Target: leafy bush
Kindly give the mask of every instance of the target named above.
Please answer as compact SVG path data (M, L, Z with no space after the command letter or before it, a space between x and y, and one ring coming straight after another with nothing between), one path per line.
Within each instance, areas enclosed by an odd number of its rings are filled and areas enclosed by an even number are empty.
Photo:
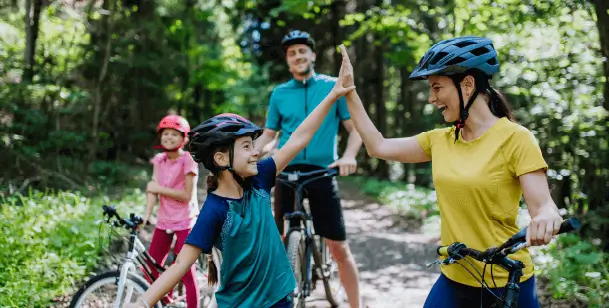
M105 204L115 204L106 198L86 198L79 193L67 192L42 192L32 191L26 196L13 196L6 198L0 198L0 231L3 235L0 239L0 302L5 307L47 307L50 300L59 295L67 293L74 288L74 284L82 279L99 261L101 248L98 244L99 236L104 236L109 228L100 228L99 221L102 217L101 206ZM136 189L116 204L118 209L141 212L145 204L145 194Z
M565 234L541 250L535 261L538 266L538 272L549 279L548 285L553 294L554 298L568 299L573 298L586 302L587 307L606 307L609 303L609 254L603 251L598 245L601 241L590 242L582 240L577 234Z

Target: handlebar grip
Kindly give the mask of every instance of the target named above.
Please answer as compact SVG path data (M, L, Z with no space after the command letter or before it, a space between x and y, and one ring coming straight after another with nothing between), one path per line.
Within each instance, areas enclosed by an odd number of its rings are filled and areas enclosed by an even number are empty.
M573 217L562 221L558 234L569 232L580 228L580 221L576 218ZM503 248L509 246L521 241L525 241L526 235L529 226L527 226L513 236L503 245L500 247Z
M572 217L574 218L570 218L563 221L558 232L558 234L560 234L573 231L578 229L582 226L581 225L580 221L576 218Z
M102 205L102 210L103 208L104 213L110 216L116 215L116 210L114 206L112 206Z
M448 251L449 246L441 246L437 247L437 253L438 255L447 257L449 256Z

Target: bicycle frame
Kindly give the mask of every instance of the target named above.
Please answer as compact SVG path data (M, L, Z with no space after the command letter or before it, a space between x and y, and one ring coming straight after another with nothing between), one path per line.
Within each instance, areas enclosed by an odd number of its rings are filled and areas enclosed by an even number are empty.
M302 201L302 192L305 186L310 183L319 179L333 177L338 174L338 167L331 169L324 169L307 172L282 172L277 179L281 183L294 189L294 212L286 212L283 219L288 222L288 229L286 233L288 235L295 230L303 231L305 238L305 262L306 278L302 290L305 297L309 296L311 289L312 273L311 254L317 268L319 268L323 278L322 260L320 254L314 252L320 251L314 239L314 234L311 232L309 223L312 219L311 215L307 212ZM294 226L292 223L293 218L302 223L302 226ZM314 176L300 183L296 182L302 177L309 177ZM322 239L321 245L324 244Z
M159 273L160 276L167 268L159 264L152 258L139 238L138 233L138 227L142 220L141 218L131 214L130 219L125 219L121 218L113 207L103 206L104 214L108 215L107 222L116 227L123 227L129 230L129 244L128 251L120 270L119 280L117 284L118 291L116 300L114 304L114 308L120 308L120 300L123 296L123 292L128 274L131 273L136 274L138 265L144 274L144 278L151 284L156 280L148 264L152 264ZM169 295L165 295L162 300L164 304L173 301ZM132 296L132 288L127 289L127 299ZM111 223L110 221L113 217L117 218Z

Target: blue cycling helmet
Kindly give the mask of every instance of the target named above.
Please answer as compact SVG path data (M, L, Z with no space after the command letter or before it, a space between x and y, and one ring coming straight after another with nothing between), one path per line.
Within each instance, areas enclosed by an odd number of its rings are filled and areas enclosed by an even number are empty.
M282 40L281 45L283 50L286 51L289 46L297 44L304 44L308 46L312 49L315 49L315 41L311 37L309 33L302 31L298 30L294 30L287 33Z
M455 135L455 143L459 136L459 131L465 126L465 122L469 115L469 109L479 93L490 93L491 88L489 81L493 74L499 71L499 63L496 51L491 40L487 38L474 36L466 36L445 40L435 44L426 52L409 77L410 79L417 80L426 79L431 75L442 75L450 77L453 81L458 91L460 102L460 119L453 124L456 126ZM474 76L476 83L476 88L466 106L463 98L460 83L467 74Z
M430 75L452 75L467 72L465 71L476 69L490 77L499 71L499 63L496 51L491 40L487 38L474 36L464 36L445 40L433 45L422 58L410 75L410 79L425 79Z

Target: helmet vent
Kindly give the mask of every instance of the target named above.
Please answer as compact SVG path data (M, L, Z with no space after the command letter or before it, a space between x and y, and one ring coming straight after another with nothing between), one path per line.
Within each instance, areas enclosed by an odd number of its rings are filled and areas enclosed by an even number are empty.
M455 43L455 47L456 46L460 48L462 48L476 43L469 41L465 41L463 42Z
M446 64L447 66L460 64L461 63L465 61L465 59L461 57L457 57L451 60L447 63Z
M488 53L489 51L488 49L484 47L479 47L481 48L477 48L471 51L470 52L475 55L478 56Z
M434 65L446 56L449 54L445 52L440 52L432 58L429 64L432 65Z

